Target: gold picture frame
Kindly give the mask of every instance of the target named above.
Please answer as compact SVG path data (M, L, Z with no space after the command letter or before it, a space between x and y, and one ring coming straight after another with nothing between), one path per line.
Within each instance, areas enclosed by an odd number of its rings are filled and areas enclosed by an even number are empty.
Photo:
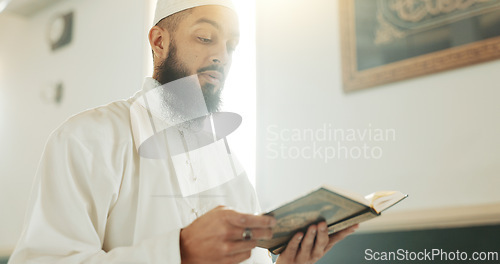
M455 0L458 2L474 2L467 13L456 13L441 21L436 19L415 30L409 32L406 36L412 36L412 40L401 40L400 32L406 33L385 20L383 5L387 5L391 8L400 3L408 3L408 0L339 0L343 87L346 92L362 89L398 81L493 60L500 58L500 0L489 1L489 7L487 0ZM369 58L380 55L377 50L382 50L380 43L389 43L392 49L388 48L385 57L391 57L393 52L399 49L413 52L412 47L397 47L398 43L426 43L424 48L414 45L415 49L420 49L424 52L405 57L401 56L394 61L381 59L377 63L375 59L362 61L361 58ZM462 33L463 26L477 23L486 37L466 40L466 34ZM438 34L448 34L449 39L458 39L464 43L454 46L446 47L446 37ZM360 29L363 23L369 27L377 28L372 35L368 34ZM439 43L435 46L440 48L432 47L433 35L445 45ZM428 2L423 0L415 0L411 3ZM459 36L454 36L453 27L457 31ZM498 25L499 29L493 28L487 25ZM398 40L388 41L391 37ZM377 5L375 8L365 5ZM405 26L411 23L399 23ZM405 18L414 19L414 17L406 16ZM471 30L475 30L472 26Z

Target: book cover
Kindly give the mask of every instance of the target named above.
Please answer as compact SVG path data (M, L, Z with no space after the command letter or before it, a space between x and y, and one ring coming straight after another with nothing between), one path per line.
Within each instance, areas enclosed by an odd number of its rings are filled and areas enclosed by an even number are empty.
M269 240L259 240L257 246L269 249L273 254L279 254L285 247L288 242L296 232L305 232L310 225L324 221L328 224L329 235L356 224L368 220L377 216L383 211L407 197L408 196L398 192L378 192L365 197L335 188L324 186L316 190L265 214L275 216L277 221L276 225L273 229L273 238Z

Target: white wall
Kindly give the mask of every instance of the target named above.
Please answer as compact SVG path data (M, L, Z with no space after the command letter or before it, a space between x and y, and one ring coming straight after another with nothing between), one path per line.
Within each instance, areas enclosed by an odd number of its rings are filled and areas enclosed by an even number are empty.
M2 218L0 223L0 249L12 249L19 237L33 178L47 137L55 128L71 115L86 109L120 99L126 99L141 88L145 72L146 36L145 28L151 23L146 17L148 1L125 0L117 4L117 0L81 1L63 1L31 18L25 18L4 14L0 15L0 194ZM48 22L55 13L75 10L75 22L73 41L71 45L53 53L49 49L46 39L46 33ZM39 94L57 81L62 81L65 87L63 100L61 106L44 102Z
M346 94L341 87L341 62L338 9L338 0L314 0L310 1L290 0L258 0L257 5L257 154L257 189L264 208L268 209L325 183L365 194L384 189L400 190L409 194L410 198L392 210L408 210L494 203L500 202L500 102L500 61L495 61ZM288 132L293 129L318 131L324 123L338 129L393 129L396 133L395 141L376 142L372 141L340 142L349 146L360 146L365 143L383 150L383 156L379 159L331 159L326 162L319 158L304 157L295 159L281 155L275 159L275 144L282 144L289 149L302 150L315 144L319 147L337 146L338 142L331 140L304 140L292 141L276 140L275 133Z

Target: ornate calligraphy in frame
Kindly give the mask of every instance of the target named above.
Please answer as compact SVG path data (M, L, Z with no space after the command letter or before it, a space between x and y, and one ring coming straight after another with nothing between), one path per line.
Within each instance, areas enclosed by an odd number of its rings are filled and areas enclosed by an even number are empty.
M343 82L345 92L397 81L500 58L500 0L339 0L340 6Z

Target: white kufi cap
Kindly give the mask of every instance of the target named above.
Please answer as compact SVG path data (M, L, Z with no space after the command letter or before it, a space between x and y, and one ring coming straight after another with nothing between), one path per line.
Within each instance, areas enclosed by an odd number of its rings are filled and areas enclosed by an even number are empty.
M160 21L166 17L178 12L191 8L199 6L210 5L219 5L227 7L236 10L231 0L158 0L155 15L154 21L153 25L155 25Z

